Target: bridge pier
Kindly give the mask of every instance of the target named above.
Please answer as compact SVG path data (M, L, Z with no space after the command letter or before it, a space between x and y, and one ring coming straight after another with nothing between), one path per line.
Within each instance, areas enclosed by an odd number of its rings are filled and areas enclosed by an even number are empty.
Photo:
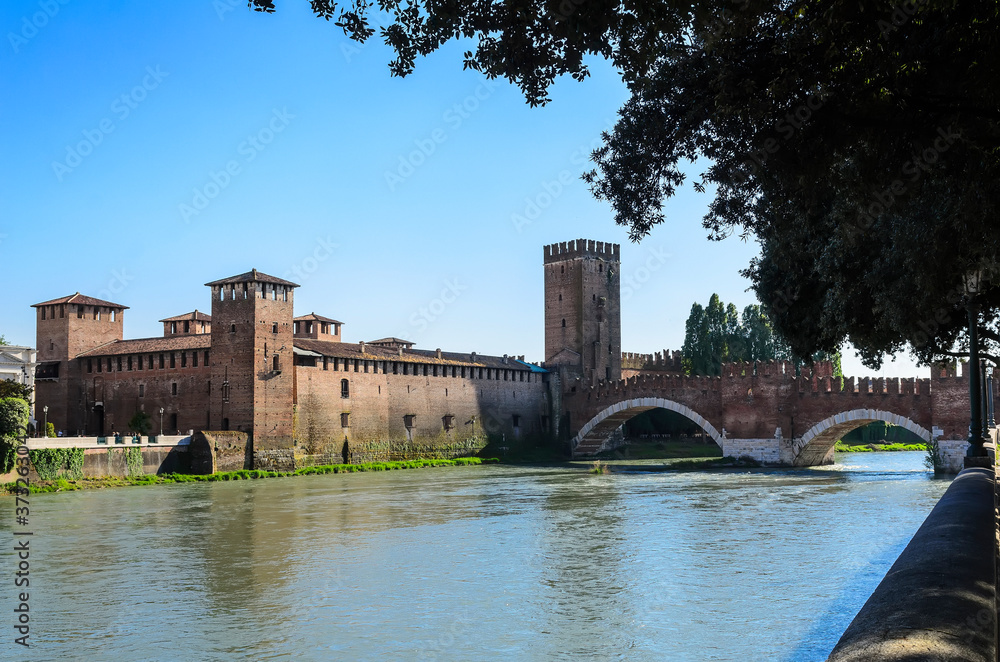
M781 448L781 438L745 439L734 439L724 438L722 444L723 456L737 458L749 458L765 465L782 465Z

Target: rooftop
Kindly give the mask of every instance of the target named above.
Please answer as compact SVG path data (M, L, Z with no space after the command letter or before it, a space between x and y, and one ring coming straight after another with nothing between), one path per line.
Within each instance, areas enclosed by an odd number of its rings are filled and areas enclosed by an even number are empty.
M282 279L265 274L254 269L250 270L252 271L230 277L210 282L205 284L207 286L213 286L226 284L250 282L257 282L281 285L294 288L299 286L298 284Z
M99 306L121 309L127 309L128 307L123 305L83 295L77 292L75 294L39 303L34 304L30 307L35 307L64 304L70 303L82 305Z
M411 348L415 343L413 342L394 337L387 337L376 340L369 341L369 344L376 345L403 345Z
M184 321L211 321L211 316L195 309L193 312L183 314L172 317L170 317L159 320L161 322Z
M315 314L317 313L312 312L312 313L294 318L293 321L318 321L328 323L339 324L343 324L343 322L322 316Z
M211 339L210 334L194 334L127 340L116 340L81 353L76 357L110 356L196 349L210 349Z
M437 350L424 350L404 349L402 354L396 349L365 343L363 352L361 343L342 343L319 340L296 338L293 347L324 356L342 358L395 361L409 363L448 365L459 365L540 372L546 372L541 368L510 357L489 356L470 353L441 352L441 358L437 358Z

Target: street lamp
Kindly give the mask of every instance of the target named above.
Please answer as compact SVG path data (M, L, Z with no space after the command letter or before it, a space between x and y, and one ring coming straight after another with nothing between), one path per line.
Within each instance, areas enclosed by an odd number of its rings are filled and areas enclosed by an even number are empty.
M159 411L160 417L160 437L164 436L163 435L163 417L164 411L165 411L163 407L160 407Z
M49 408L48 405L43 405L43 432L42 436L47 438L47 413Z
M983 273L979 270L974 270L967 273L964 278L969 329L970 352L969 359L970 419L969 445L966 455L965 466L989 466L988 461L984 462L981 458L988 458L985 443L989 441L984 437L980 380L980 359L978 341L978 327L979 305L975 298L981 291L983 283Z

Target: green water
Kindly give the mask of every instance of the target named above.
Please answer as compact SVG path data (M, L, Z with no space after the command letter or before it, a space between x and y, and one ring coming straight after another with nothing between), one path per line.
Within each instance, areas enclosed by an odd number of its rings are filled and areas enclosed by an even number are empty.
M4 659L57 660L790 660L822 660L946 488L924 471L921 453L865 453L840 456L838 465L821 469L593 475L577 470L494 466L131 488L31 496L31 650L13 646L13 618L9 615L0 646ZM0 536L12 541L13 498L4 498ZM11 615L16 592L11 579L0 592L0 610ZM2 545L0 568L11 578L15 564L10 544Z

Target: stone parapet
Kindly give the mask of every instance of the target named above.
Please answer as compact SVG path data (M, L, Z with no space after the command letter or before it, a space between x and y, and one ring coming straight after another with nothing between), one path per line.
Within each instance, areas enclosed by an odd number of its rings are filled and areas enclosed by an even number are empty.
M839 662L960 660L970 662L995 662L997 658L995 474L993 470L978 468L961 471L847 629L828 658L828 662Z

